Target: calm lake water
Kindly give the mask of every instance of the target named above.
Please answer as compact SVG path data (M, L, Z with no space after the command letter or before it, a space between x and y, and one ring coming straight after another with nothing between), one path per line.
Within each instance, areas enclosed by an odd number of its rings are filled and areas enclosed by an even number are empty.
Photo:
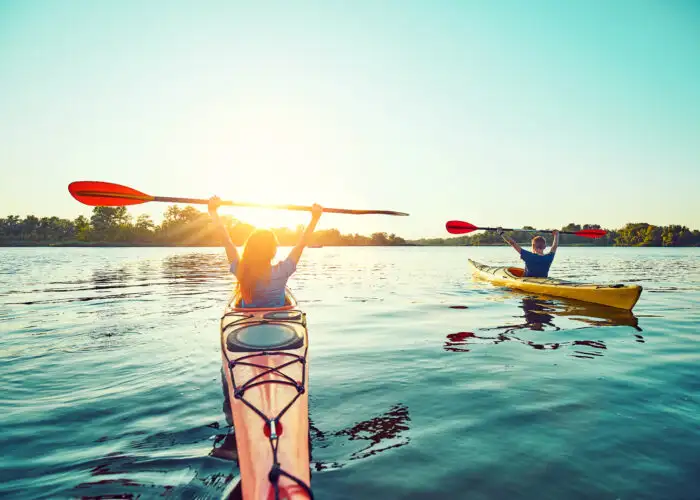
M312 423L312 486L318 499L520 498L525 499L700 499L700 249L561 248L552 269L552 276L581 281L639 283L645 288L633 315L554 299L542 300L470 280L466 258L492 264L517 264L517 255L509 248L328 248L307 250L290 285L310 321L310 416ZM3 377L0 398L0 497L13 498L217 498L238 473L235 463L211 455L228 431L222 407L218 322L232 284L220 249L124 248L0 248L0 369Z

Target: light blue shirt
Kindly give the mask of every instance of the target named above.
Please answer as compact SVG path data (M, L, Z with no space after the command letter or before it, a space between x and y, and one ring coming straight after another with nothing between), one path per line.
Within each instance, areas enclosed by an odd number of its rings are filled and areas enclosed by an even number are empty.
M292 260L288 258L272 266L269 282L261 281L257 282L254 290L252 303L246 304L241 300L241 307L255 308L280 307L284 305L286 284L289 278L296 270L296 263ZM239 260L237 259L230 264L230 272L237 276L236 272L238 268Z

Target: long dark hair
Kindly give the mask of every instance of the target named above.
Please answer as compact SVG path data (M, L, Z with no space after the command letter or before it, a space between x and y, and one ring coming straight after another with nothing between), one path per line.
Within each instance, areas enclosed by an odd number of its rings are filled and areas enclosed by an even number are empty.
M269 282L271 271L271 262L277 252L278 242L276 237L272 231L265 229L258 229L251 234L246 242L236 274L238 279L237 292L247 304L254 302L253 297L256 286L259 282Z

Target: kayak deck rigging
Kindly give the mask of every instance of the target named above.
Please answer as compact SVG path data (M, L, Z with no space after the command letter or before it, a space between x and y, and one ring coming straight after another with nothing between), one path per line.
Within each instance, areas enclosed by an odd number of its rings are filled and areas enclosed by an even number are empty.
M273 353L262 351L230 361L229 364L234 392L233 396L261 417L265 424L264 434L269 438L274 460L268 477L273 486L275 493L275 500L280 500L278 482L280 476L284 476L296 482L313 499L311 488L300 479L282 469L277 457L279 439L283 432L283 428L280 419L305 391L304 382L297 382L280 370L295 363L301 363L303 375L306 367L306 357L285 353L274 353L277 356L284 355L292 358L291 360L275 367L270 367L247 360L261 356L265 356ZM297 391L297 395L274 417L267 416L244 397L247 390L260 385L273 383L293 386ZM242 365L262 369L263 372L241 384L237 386L234 370L237 365ZM259 380L269 375L274 375L282 378L278 379Z

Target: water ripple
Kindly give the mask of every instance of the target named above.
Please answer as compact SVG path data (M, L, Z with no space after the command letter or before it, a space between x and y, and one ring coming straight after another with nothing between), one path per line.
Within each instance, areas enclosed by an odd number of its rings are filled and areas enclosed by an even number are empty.
M561 248L551 272L559 278L582 281L643 283L644 291L634 313L505 290L469 279L466 257L492 264L517 264L517 256L508 248L326 248L306 253L290 283L308 316L310 341L310 399L312 484L318 498L348 499L465 498L695 498L697 494L697 445L700 438L700 378L696 377L700 356L700 252L696 249ZM135 248L0 248L0 367L4 378L0 399L0 496L11 498L218 498L237 483L238 469L232 457L236 437L222 410L218 321L233 282L220 249Z

